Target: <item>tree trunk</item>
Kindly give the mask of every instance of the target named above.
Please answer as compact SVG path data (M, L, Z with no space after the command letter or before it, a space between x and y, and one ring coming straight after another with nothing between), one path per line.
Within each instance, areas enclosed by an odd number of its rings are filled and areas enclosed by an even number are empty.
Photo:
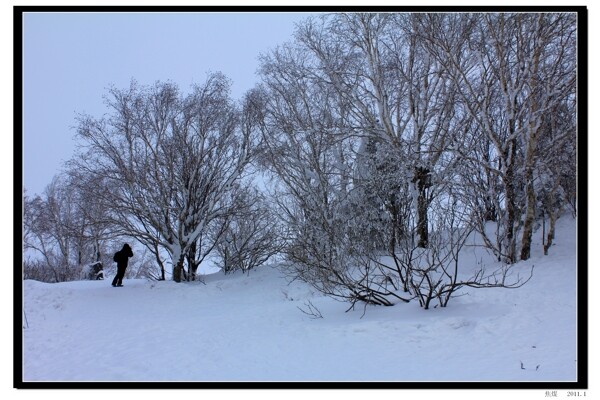
M96 262L100 262L101 260L101 251L100 244L98 239L97 238L95 243L96 257Z
M507 210L506 233L506 239L507 243L506 247L508 252L507 257L508 263L512 264L516 262L516 247L515 228L517 216L517 210L515 186L514 165L514 160L516 148L515 140L513 140L507 149L507 153L504 155L506 166L506 173L504 178L506 189L506 204Z
M184 257L182 253L177 263L174 267L173 270L173 280L176 282L181 282L182 280L184 264Z
M533 227L535 220L536 197L534 187L534 180L533 173L535 165L536 133L531 129L531 135L529 141L526 157L525 179L527 200L527 207L525 217L521 247L521 260L529 260L531 253L531 246Z
M418 247L424 248L428 248L428 212L429 200L427 194L427 190L431 185L431 176L429 168L417 167L413 183L417 184L418 195L417 204L417 214L418 218L417 227L417 233L419 237Z
M196 258L195 260L196 251L197 245L196 247L196 242L193 242L190 246L190 248L186 256L187 260L189 273L186 280L190 281L195 280L195 271L197 267L195 266Z
M533 178L533 171L535 164L535 157L540 124L539 122L530 117L529 128L529 139L527 148L526 159L525 181L527 189L527 207L522 240L521 256L521 260L526 260L530 258L532 234L535 217L535 209L536 199ZM540 61L540 51L538 46L534 52L533 69L533 87L536 88L539 84L537 75ZM531 113L534 114L538 112L540 107L538 103L538 96L533 96L533 103L531 107ZM541 15L539 18L541 23Z
M548 255L548 251L552 244L554 239L556 222L561 210L560 206L558 209L554 207L555 203L555 195L556 191L560 186L560 179L557 179L554 186L550 192L548 196L546 203L547 208L546 211L550 219L550 227L547 236L544 234L546 237L546 241L543 245L544 255ZM545 222L545 216L544 218L544 224Z
M557 218L556 217L557 213L555 211L551 210L550 212L549 210L550 224L550 228L548 233L546 242L544 245L544 255L548 255L548 251L553 241L555 233L555 227Z
M154 245L154 249L153 253L155 256L156 261L160 268L161 272L161 276L160 280L165 281L166 279L165 274L165 270L163 262L160 257L160 254L158 242L155 241L153 244Z
M419 237L418 247L424 248L428 248L428 217L427 212L428 206L425 191L420 190L418 200L418 216L417 233Z
M528 171L527 174L527 208L522 240L521 256L521 260L528 260L530 257L533 228L535 217L535 193L533 188L533 184L532 171Z
M484 202L484 221L487 222L497 222L497 214L496 207L491 198L491 196L486 196L486 198Z

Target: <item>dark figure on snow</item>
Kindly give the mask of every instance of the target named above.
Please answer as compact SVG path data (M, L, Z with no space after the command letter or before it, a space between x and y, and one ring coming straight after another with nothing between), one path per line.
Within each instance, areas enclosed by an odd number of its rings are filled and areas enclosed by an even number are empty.
M112 282L113 287L117 286L119 287L123 286L122 282L128 263L128 258L134 256L131 247L126 243L121 250L115 253L113 259L117 264L117 273L115 277Z

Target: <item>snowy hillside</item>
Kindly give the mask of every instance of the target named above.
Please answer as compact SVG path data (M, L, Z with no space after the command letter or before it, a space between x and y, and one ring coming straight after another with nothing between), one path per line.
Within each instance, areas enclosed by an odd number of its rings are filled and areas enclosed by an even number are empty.
M535 251L530 261L517 267L525 274L535 265L533 280L520 289L466 289L444 309L422 310L416 301L391 307L361 307L345 313L348 305L320 295L301 282L289 283L277 269L264 267L247 276L215 274L205 277L205 282L184 283L126 280L124 288L112 288L109 281L85 281L54 284L26 281L23 286L26 323L23 330L24 381L410 381L575 381L577 377L577 354L576 221L566 215L559 220L557 237L548 257L541 255L540 234L536 234ZM491 262L482 249L469 247L462 258L465 266L478 261ZM312 318L298 309L307 309L310 300L324 318Z

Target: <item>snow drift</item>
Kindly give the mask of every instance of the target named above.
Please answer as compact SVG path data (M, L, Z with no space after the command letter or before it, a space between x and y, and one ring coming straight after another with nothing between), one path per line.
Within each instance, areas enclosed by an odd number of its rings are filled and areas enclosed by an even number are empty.
M112 288L109 281L83 281L53 284L24 281L23 378L24 382L112 382L116 381L169 382L351 382L575 382L577 378L577 293L576 220L567 216L560 218L556 241L548 256L542 256L541 235L535 235L533 258L515 267L525 273L535 264L534 277L520 289L465 289L443 309L422 310L416 301L391 307L357 307L347 312L348 305L323 296L301 281L289 282L277 268L263 267L246 275L206 275L203 282L184 283L125 280L123 288ZM463 265L493 260L482 247L469 247L462 258Z

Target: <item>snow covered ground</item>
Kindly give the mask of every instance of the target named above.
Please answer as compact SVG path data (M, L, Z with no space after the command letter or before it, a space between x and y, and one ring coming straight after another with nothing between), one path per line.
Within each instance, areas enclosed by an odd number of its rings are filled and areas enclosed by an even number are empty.
M245 275L207 275L204 282L183 283L125 280L123 289L110 287L110 280L49 284L32 281L24 281L23 377L25 381L109 381L211 381L267 381L452 382L484 382L575 381L577 377L577 316L576 221L568 216L560 219L555 244L546 258L541 253L541 235L537 232L532 260L516 266L525 275L533 263L535 270L532 280L520 289L466 289L445 308L423 310L416 301L391 307L361 307L345 313L349 305L322 296L300 281L289 283L276 268L264 267ZM485 254L480 248L470 247L463 256L464 266L471 265ZM298 309L307 308L308 300L318 309L324 318L312 318Z

